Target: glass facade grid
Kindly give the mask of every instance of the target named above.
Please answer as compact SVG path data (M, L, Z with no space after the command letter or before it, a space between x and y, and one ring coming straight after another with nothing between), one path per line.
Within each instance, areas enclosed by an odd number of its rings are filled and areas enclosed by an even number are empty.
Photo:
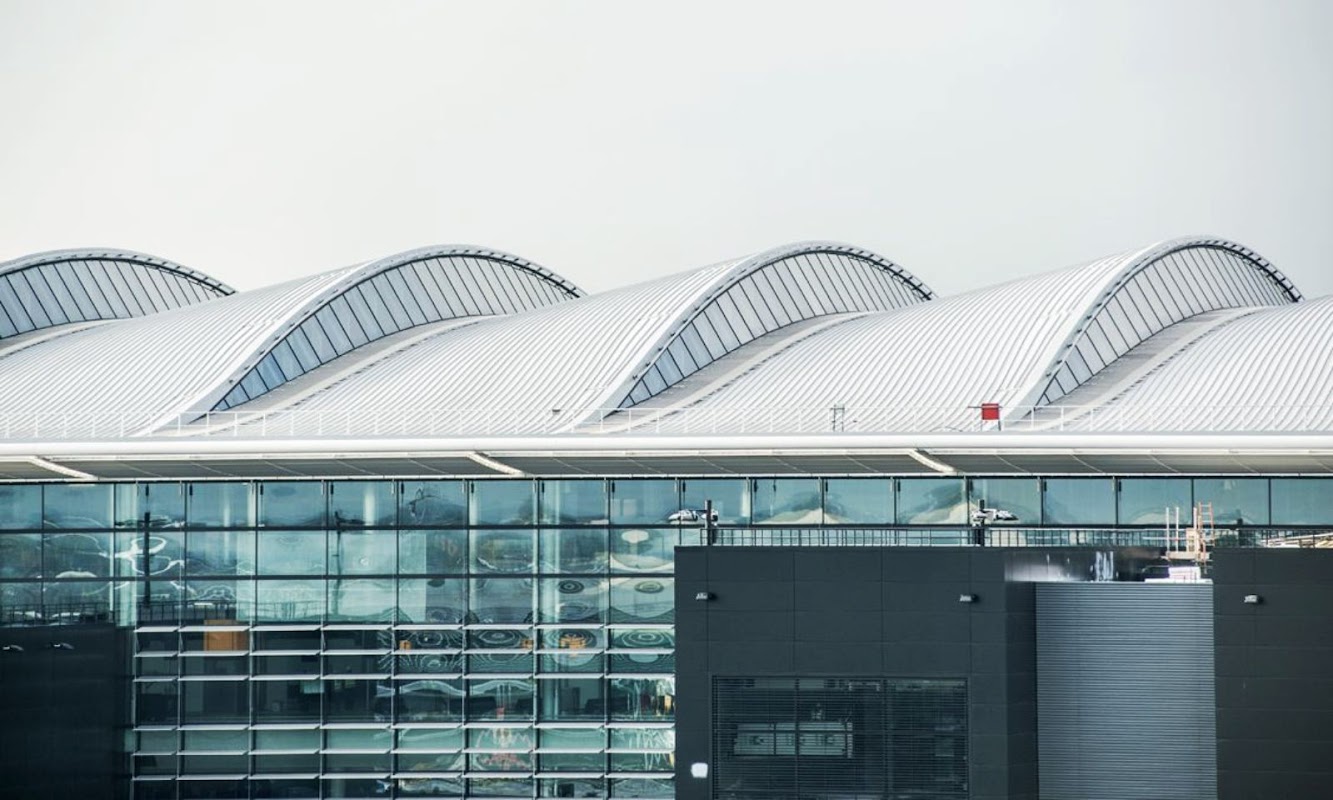
M190 781L153 783L167 797L210 784L224 766L238 768L243 792L268 793L277 774L354 775L360 770L457 775L459 792L496 780L529 793L569 790L549 773L583 770L606 778L601 790L671 792L669 739L674 711L674 547L704 541L699 523L683 513L712 501L722 527L771 531L902 526L960 531L957 543L966 543L969 513L984 508L1011 512L1014 525L1161 526L1169 507L1186 519L1192 502L1209 503L1218 525L1333 525L1330 478L1174 477L1075 478L765 477L654 479L195 482L0 485L0 611L101 607L136 621L132 693L137 747L131 756L137 786L181 775ZM511 751L479 731L502 728L517 746ZM387 779L399 796L410 796L409 785Z

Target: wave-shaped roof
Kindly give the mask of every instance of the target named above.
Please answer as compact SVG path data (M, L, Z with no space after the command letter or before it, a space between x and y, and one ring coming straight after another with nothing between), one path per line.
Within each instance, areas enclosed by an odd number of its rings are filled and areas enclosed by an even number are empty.
M1267 261L1242 245L1208 236L1174 240L943 299L904 269L866 250L822 241L791 245L592 296L517 257L475 248L430 248L145 317L108 322L0 353L0 421L9 438L232 437L431 437L553 434L598 436L612 449L619 434L832 434L980 431L979 405L999 403L1006 431L1333 431L1333 359L1327 358L1333 315L1328 299L1309 302Z
M211 277L163 259L126 250L74 249L44 252L0 264L0 340L59 326L142 316L232 294L232 289Z

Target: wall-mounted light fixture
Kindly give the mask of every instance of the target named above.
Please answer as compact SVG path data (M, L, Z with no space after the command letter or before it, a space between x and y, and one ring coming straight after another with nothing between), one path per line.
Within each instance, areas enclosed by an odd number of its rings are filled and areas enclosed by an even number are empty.
M690 765L691 778L704 779L708 778L709 768L709 764L702 762L695 762Z
M9 652L16 652L20 653L25 652L25 648L16 644L7 644L0 647L0 651Z
M1255 594L1244 595L1243 602L1246 604L1257 605L1262 602L1262 596Z
M704 592L697 592L694 599L697 601L710 601L716 598L712 592L702 591Z
M968 593L958 595L958 602L969 604L975 603L979 601L979 595Z
M50 649L61 650L74 650L75 648L73 645L67 642L55 642L49 644Z

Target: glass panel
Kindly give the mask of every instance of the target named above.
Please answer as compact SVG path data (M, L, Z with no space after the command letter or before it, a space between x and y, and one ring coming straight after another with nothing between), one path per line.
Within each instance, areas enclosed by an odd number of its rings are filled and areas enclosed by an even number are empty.
M534 707L534 681L530 678L490 678L486 679L468 680L468 718L478 720L520 720L532 718Z
M110 533L45 533L43 537L43 574L49 577L59 579L105 577L110 576L112 538Z
M473 525L522 525L531 524L536 516L534 485L532 481L513 480L509 481L475 481L470 483L471 493L470 520Z
M1118 522L1122 525L1162 524L1179 519L1184 526L1191 525L1192 503L1190 480L1185 478L1121 478L1119 484L1118 507Z
M42 573L42 533L6 533L0 535L0 578L39 578Z
M679 510L677 487L675 480L611 480L611 523L616 524L630 523L634 524L666 522L671 515Z
M545 524L605 524L607 520L607 495L605 482L601 480L558 480L560 481L541 481L540 497L541 505L541 522Z
M482 624L507 624L531 622L533 614L533 591L534 583L531 578L486 578L470 580L470 604L469 621Z
M416 526L440 526L463 525L467 524L466 500L463 481L409 481L401 483L399 521L403 527Z
M1271 483L1271 513L1273 525L1324 525L1333 524L1333 481L1323 478L1272 478Z
M752 516L754 524L822 524L822 515L819 479L813 478L783 478L779 479L754 479L752 491Z
M257 604L256 619L262 622L317 622L323 619L325 607L325 580L261 580L256 583Z
M184 563L185 545L185 533L180 530L156 529L143 531L123 530L116 532L114 557L116 574L124 576L149 576L153 578L180 578Z
M503 530L473 529L470 534L471 571L478 573L492 573L515 574L531 573L534 569L535 553L534 531L530 529L518 530Z
M445 722L462 720L464 691L462 681L458 679L402 679L394 681L398 722Z
M734 479L687 479L681 481L681 504L681 509L702 510L710 499L719 524L748 524L750 516L749 505L749 493L744 478Z
M674 678L617 678L612 680L611 705L613 720L671 720L674 716Z
M186 570L189 575L236 575L253 574L255 569L255 533L249 530L229 531L190 531L186 538Z
M1211 504L1215 524L1219 526L1238 525L1269 525L1268 478L1199 478L1194 480L1194 495L1196 503Z
M1114 480L1109 478L1051 478L1044 480L1043 503L1043 519L1045 524L1110 525L1115 524L1115 493Z
M542 572L569 573L606 573L608 565L607 530L600 529L545 529L540 532L540 562L539 567Z
M312 575L323 574L326 569L325 553L326 535L324 531L290 531L267 530L259 532L257 551L258 575Z
M391 530L351 530L337 529L328 533L328 568L330 574L374 574L393 575L396 570L396 550L395 533Z
M906 478L898 480L897 507L897 522L909 524L968 524L964 480L956 478Z
M318 482L268 482L260 484L259 511L259 525L271 527L291 527L323 526L325 519L325 500L323 486Z
M321 714L321 703L323 695L323 683L317 679L272 680L252 681L254 721L270 723L285 722L319 721ZM277 732L257 732L257 736L264 734L272 735ZM301 732L307 735L319 732Z
M51 484L44 487L44 504L43 508L44 526L48 528L79 529L110 528L112 517L112 484Z
M393 494L393 482L382 481L348 482L329 483L329 511L331 518L330 524L335 527L388 526L395 524L395 500Z
M329 620L364 621L392 621L394 614L394 581L390 579L340 579L329 581L328 616Z
M601 579L568 577L564 578L547 578L540 581L540 609L538 623L572 623L593 624L605 621L607 604L607 582Z
M600 678L566 678L544 679L539 681L541 695L539 712L541 720L554 721L600 721L606 718L606 682Z
M386 721L391 719L392 697L391 685L388 680L337 679L325 681L325 716L328 721Z
M180 681L181 722L185 724L196 723L236 723L249 721L249 684L245 681ZM188 661L209 661L213 659L194 658Z
M177 711L178 705L177 682L157 682L135 683L135 722L141 725L177 725Z
M990 511L986 521L993 522L1037 525L1041 523L1041 497L1039 480L1035 478L980 478L971 481L971 509L975 512L984 509Z
M674 565L674 550L681 532L676 528L661 529L612 529L610 533L610 566L612 572L670 572Z
M459 574L467 572L467 530L404 530L399 533L399 572L405 574Z
M131 527L142 526L146 519L149 528L182 527L185 520L185 486L179 483L141 484L119 484L115 486L116 519L118 527Z
M824 517L826 524L882 524L894 522L892 479L860 478L830 479L825 480Z
M670 578L619 578L611 580L611 623L671 623L674 619L674 580Z

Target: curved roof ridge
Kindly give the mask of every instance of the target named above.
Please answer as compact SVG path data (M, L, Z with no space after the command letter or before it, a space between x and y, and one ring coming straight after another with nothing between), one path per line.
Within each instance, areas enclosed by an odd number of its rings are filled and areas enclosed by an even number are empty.
M583 295L577 286L547 269L525 259L499 250L468 245L436 245L409 250L332 272L337 278L308 297L299 307L291 310L247 361L224 378L221 384L191 406L197 412L224 410L248 401L338 356L400 330L440 320L470 316L490 316L540 307ZM450 279L446 281L444 261L453 262ZM505 270L495 270L491 265L502 265Z
M212 277L167 260L129 250L105 248L83 248L46 251L0 263L0 339L69 324L139 317L194 304L235 293L233 289Z
M1301 300L1301 293L1285 276L1259 254L1239 243L1213 236L1190 236L1164 240L1108 261L1118 262L1081 304L1082 312L1064 338L1052 346L1045 370L1006 412L1006 417L1027 413L1027 409L1052 403L1095 375L1134 346L1170 325L1206 311L1235 307L1271 305ZM1181 254L1191 254L1188 260L1176 258Z
M608 395L606 406L633 407L752 340L792 323L833 313L882 310L935 299L935 295L919 278L897 264L869 250L833 241L813 240L771 248L731 263L696 299L690 307L683 309L648 350L648 355L630 371L620 388ZM846 268L854 264L886 275L891 289L883 282ZM812 264L804 259L830 256L830 263ZM764 274L771 271L778 280L772 281Z

